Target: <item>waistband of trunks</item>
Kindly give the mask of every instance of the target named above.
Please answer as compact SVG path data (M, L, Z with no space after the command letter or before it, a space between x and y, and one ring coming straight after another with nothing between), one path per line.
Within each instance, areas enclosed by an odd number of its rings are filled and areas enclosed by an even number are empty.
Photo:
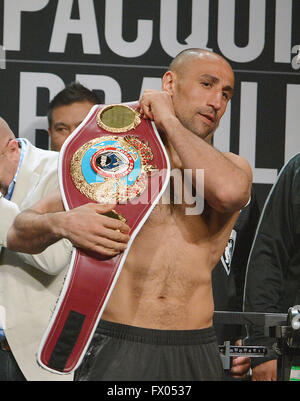
M194 330L161 330L144 328L132 326L101 320L96 330L96 333L123 340L143 343L165 345L187 345L208 344L216 341L216 335L213 327Z

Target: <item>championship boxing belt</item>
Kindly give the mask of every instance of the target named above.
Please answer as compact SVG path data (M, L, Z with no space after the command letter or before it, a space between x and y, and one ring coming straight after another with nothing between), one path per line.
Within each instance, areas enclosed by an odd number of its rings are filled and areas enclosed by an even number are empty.
M169 181L170 169L168 157L154 123L149 120L141 119L136 109L137 103L128 103L124 104L104 106L95 105L80 126L68 137L61 150L59 160L59 183L65 209L69 210L90 202L116 205L110 216L126 222L130 228L130 238L126 251L110 258L85 252L74 247L70 266L55 310L40 346L38 354L38 363L44 368L54 373L65 374L71 372L79 366L85 354L123 266L134 239L164 192Z

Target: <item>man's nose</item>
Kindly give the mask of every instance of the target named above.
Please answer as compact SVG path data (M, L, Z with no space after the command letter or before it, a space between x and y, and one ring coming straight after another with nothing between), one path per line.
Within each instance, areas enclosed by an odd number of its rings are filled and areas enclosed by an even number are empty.
M208 100L209 106L213 107L216 110L214 111L218 111L221 108L222 104L222 95L223 97L222 91L216 90L217 91L212 91L212 92Z

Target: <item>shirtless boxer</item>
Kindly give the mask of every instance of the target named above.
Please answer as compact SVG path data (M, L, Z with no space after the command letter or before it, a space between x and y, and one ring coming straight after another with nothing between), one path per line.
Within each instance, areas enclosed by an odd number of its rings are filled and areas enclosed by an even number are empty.
M179 54L172 62L162 81L162 91L145 91L139 102L139 110L144 117L154 120L168 151L172 169L204 170L204 190L205 206L202 215L186 215L186 204L167 205L162 202L154 209L133 243L120 276L107 305L86 356L77 374L77 380L221 380L223 371L212 326L214 308L210 273L221 257L241 208L247 204L250 196L252 174L249 164L242 157L229 153L221 153L212 147L211 140L229 101L233 95L234 81L233 71L227 61L215 53L199 49L189 49ZM51 244L64 237L69 239L75 246L113 256L127 247L129 229L126 224L102 215L114 206L90 204L65 212L60 199L54 196L38 203L34 208L19 215L8 235L8 245L11 249L26 252L40 252Z

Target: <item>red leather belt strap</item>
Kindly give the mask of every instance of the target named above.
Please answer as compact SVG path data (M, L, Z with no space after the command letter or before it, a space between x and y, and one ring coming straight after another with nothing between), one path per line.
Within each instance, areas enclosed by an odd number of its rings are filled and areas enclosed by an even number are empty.
M99 112L105 108L98 105L93 107L84 121L71 135L64 144L60 153L59 172L61 191L66 211L89 202L98 202L87 196L89 188L99 183L87 183L90 174L99 176L99 171L104 174L104 183L108 182L107 177L121 178L128 176L131 185L120 185L118 191L119 201L114 210L125 218L130 228L130 240L125 252L109 259L96 255L88 254L78 249L74 249L72 259L64 285L51 321L42 341L38 354L38 361L41 366L55 373L70 373L79 366L85 354L104 309L124 264L132 242L163 193L168 183L170 170L168 157L155 126L151 121L142 119L139 124L126 132L111 133L97 123ZM126 198L136 198L138 194L138 202L121 202ZM94 194L101 198L107 192L94 190ZM140 164L145 166L143 176L138 174ZM137 103L127 103L133 110ZM127 141L122 149L118 142ZM82 169L76 168L81 159ZM90 161L83 167L84 158ZM151 170L155 169L157 174L150 174ZM121 166L115 170L115 165Z

